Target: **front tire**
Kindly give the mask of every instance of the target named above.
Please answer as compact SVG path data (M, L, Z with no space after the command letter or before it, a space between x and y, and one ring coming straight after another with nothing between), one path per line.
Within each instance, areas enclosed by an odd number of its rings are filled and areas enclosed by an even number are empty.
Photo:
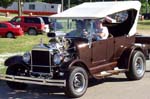
M69 97L75 98L80 97L86 92L88 85L88 76L86 70L81 67L71 67L71 68L68 75L67 76L67 81L65 89L65 94Z
M6 71L7 76L8 75L17 76L25 76L26 75L26 71L27 71L24 67L18 66L9 66ZM16 90L22 90L26 89L27 85L28 84L15 82L8 81L6 82L9 88Z
M144 54L140 51L134 51L132 57L130 61L131 63L130 64L129 71L125 73L128 79L131 80L138 80L142 78L144 76L146 67L145 64L145 59Z

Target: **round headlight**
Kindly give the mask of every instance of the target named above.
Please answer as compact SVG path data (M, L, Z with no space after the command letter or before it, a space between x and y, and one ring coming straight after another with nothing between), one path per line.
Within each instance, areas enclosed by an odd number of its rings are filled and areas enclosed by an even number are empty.
M62 55L58 54L56 54L54 56L54 61L53 59L54 63L55 64L57 65L60 64L63 58Z
M29 52L28 52L24 54L23 57L23 61L27 63L29 62L31 57Z

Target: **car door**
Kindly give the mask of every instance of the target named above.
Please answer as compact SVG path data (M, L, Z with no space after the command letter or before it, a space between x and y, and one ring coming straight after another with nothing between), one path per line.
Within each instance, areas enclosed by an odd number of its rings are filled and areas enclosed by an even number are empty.
M101 65L102 64L106 62L107 54L107 49L106 51L107 47L107 40L98 40L100 41L96 41L92 42L92 62L93 66Z
M93 73L99 73L101 71L105 71L110 70L114 68L116 65L118 63L113 60L114 58L114 48L115 50L114 45L115 45L114 41L114 38L109 38L107 39L93 42L92 45L92 65L90 69L92 72Z
M22 21L24 30L26 32L30 29L28 28L35 26L31 23L33 23L33 18L28 17L24 17L23 22Z
M5 36L7 32L7 25L3 23L0 23L0 34L3 36Z
M40 29L40 27L38 27L40 22L40 21L38 18L34 17L25 17L24 20L24 30L27 31L31 28Z
M115 61L113 60L114 58L115 53L114 55L115 46L114 48L115 44L115 40L114 42L115 38L113 37L111 37L107 39L107 49L106 47L107 53L107 58L106 59L108 63Z

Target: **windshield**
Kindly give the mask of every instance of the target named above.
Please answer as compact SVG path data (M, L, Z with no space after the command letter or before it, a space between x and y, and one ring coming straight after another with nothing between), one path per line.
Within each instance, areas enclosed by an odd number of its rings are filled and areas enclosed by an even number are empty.
M20 22L21 20L22 19L18 17L14 17L14 18L9 21L12 22Z
M55 28L53 28L57 36L57 34L62 34L68 37L83 37L83 32L86 31L89 33L91 29L91 20L86 19L84 20L70 19L60 19L58 20L59 19L53 21L53 27Z

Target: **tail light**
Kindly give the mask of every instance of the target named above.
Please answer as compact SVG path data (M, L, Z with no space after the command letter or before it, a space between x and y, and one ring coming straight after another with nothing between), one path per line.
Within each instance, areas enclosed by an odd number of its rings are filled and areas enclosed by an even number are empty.
M41 24L41 28L42 30L46 28L45 25L46 24Z

